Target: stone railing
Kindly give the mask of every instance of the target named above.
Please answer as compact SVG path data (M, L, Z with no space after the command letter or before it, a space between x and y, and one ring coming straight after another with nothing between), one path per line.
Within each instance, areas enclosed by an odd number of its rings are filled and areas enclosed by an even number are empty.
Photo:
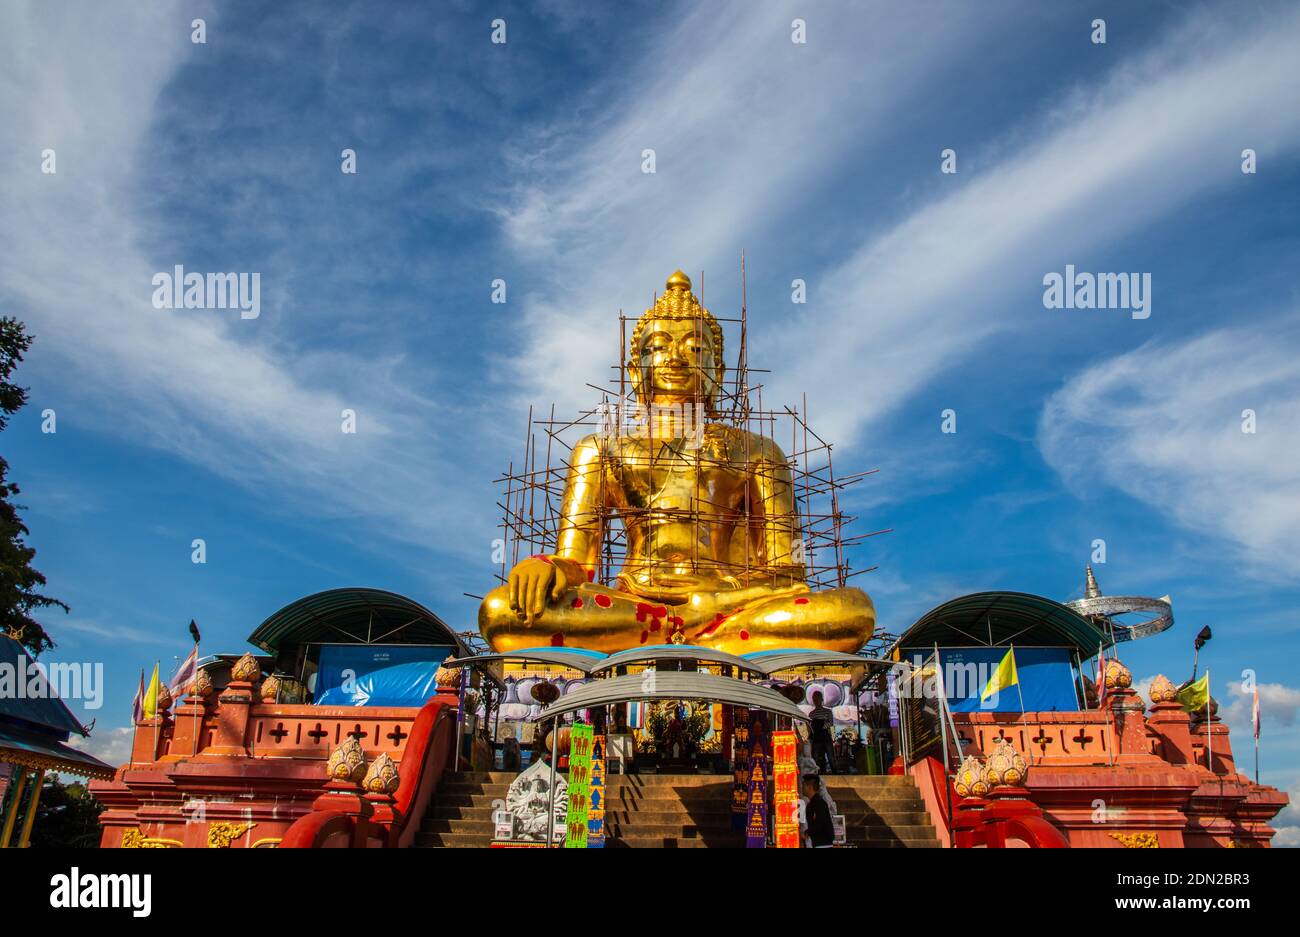
M987 801L955 797L951 831L956 845L991 845L1037 835L1042 845L1050 839L1027 805L1041 811L1041 820L1065 835L1073 846L1268 846L1274 832L1267 824L1287 802L1286 794L1237 774L1228 728L1214 712L1190 716L1171 698L1162 698L1149 707L1126 683L1109 688L1103 708L1076 712L953 713L953 722L964 754L986 760L1003 741L1027 760L1028 780L1012 795L1001 792ZM936 782L931 812L938 822L949 822L941 805L942 782ZM1013 813L1025 820L1008 826Z
M405 762L422 708L323 706L278 703L260 698L255 674L249 679L233 679L219 694L193 695L136 726L130 758L110 781L94 782L90 790L107 808L101 816L103 846L191 846L196 847L277 846L294 821L309 813L326 786L325 765L333 751L355 739L369 762L387 755L405 778L411 771L416 780L392 799L403 804L403 817L420 811L432 788L428 777ZM440 728L451 756L452 740L445 723L458 704L454 687L430 699L440 701ZM428 739L422 740L415 755L421 765L428 759ZM401 824L385 823L386 830L401 833Z

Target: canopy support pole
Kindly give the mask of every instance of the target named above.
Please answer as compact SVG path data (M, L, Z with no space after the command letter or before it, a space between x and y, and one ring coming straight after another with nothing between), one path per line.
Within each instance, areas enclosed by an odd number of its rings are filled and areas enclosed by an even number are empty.
M11 799L4 820L3 827L0 831L0 848L8 848L17 815L18 808L24 794L28 773L26 767L21 765L13 765L17 772L17 778L12 784Z
M17 845L18 848L27 848L29 840L36 816L44 778L47 770L41 767L35 774L33 778L33 788L30 796L26 814Z
M553 848L554 842L554 828L556 777L559 744L558 739L558 715L552 718L552 729L550 739L550 771L549 806L546 824L546 836L547 848Z

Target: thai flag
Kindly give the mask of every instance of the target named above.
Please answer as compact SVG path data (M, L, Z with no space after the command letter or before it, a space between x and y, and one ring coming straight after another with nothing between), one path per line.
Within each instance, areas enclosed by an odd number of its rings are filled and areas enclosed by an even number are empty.
M628 702L628 714L627 723L629 728L639 729L644 727L644 704L639 701Z
M194 677L197 669L198 647L197 643L185 660L181 664L175 675L169 683L169 690L173 699L179 699L183 696Z
M1256 685L1253 692L1252 715L1253 736L1255 741L1258 741L1260 737L1260 710L1258 686Z
M1105 667L1105 660L1103 646L1099 643L1096 685L1098 704L1098 708L1100 708L1105 698L1106 692Z
M145 693L145 689L143 677L143 670L141 670L138 690L133 702L133 723L141 723L144 719L144 713L143 704Z

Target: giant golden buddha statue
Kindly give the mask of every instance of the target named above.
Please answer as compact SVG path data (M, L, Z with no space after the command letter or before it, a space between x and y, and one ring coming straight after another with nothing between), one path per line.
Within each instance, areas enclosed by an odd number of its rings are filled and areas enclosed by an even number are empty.
M667 291L638 319L631 338L626 372L645 415L636 432L604 430L584 438L572 449L553 553L525 558L509 572L507 583L492 590L479 607L479 630L493 650L508 651L547 645L586 648L609 653L648 644L689 643L737 653L786 648L807 648L854 652L873 634L875 614L867 593L848 587L815 592L808 586L790 466L773 440L715 420L724 370L722 328L692 293L690 280L679 270L667 282ZM616 516L626 530L625 560L612 587L593 582L608 523Z

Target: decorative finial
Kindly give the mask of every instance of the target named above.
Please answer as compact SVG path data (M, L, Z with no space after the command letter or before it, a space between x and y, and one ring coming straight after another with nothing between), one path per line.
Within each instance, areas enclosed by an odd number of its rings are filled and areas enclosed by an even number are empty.
M367 774L367 761L363 750L355 736L348 736L345 742L333 751L327 763L326 774L330 780L360 784Z
M212 694L214 688L210 676L205 668L199 668L195 673L188 687L187 692L190 697L199 699L203 699Z
M1177 695L1177 689L1168 678L1161 674L1152 679L1148 692L1150 699L1153 704L1176 701Z
M231 671L232 680L252 683L257 681L261 675L260 665L255 657L250 653L246 653L236 662Z
M362 784L363 789L370 793L390 795L395 794L400 784L400 778L396 765L387 753L381 753L371 764L364 777Z
M666 283L667 290L681 290L689 292L692 286L691 280L684 272L679 269L672 273Z
M982 797L988 793L989 787L985 779L985 768L977 756L972 754L966 756L958 770L954 780L954 788L960 797Z
M1090 599L1100 597L1102 594L1095 577L1091 565L1087 565L1086 571L1085 598Z
M1116 658L1111 658L1106 661L1104 675L1106 689L1126 689L1131 686L1132 678L1130 670Z
M1004 738L999 741L986 763L985 780L990 790L1000 786L1022 786L1026 780L1028 768L1025 760Z

